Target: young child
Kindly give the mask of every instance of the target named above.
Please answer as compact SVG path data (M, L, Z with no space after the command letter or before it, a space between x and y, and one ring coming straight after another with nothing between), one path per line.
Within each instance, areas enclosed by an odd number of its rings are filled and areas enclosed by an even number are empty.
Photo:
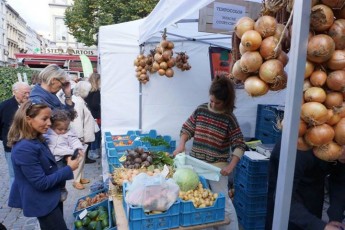
M48 145L51 151L55 157L58 167L64 167L66 164L66 158L72 156L75 150L79 150L79 154L83 154L83 149L84 149L83 145L76 135L73 131L69 129L70 123L76 116L75 112L73 113L70 111L60 109L56 109L52 111L51 122L51 127L45 136L48 138ZM67 199L68 192L65 187L65 182L61 187L61 200L62 202Z

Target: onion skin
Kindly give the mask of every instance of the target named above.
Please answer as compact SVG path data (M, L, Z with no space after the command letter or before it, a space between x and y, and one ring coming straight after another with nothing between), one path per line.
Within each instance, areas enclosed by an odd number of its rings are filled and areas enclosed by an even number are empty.
M330 109L328 110L329 118L326 123L330 125L331 126L333 126L338 123L341 119L340 115L333 110L334 109Z
M267 93L269 89L268 85L257 76L251 76L247 78L244 83L244 88L249 95L253 97L261 96L266 94Z
M326 99L326 94L325 90L319 87L309 87L304 93L304 98L305 102L316 102L323 103Z
M259 32L263 39L264 38L274 35L277 27L277 21L274 17L266 15L265 15L258 18L254 25L254 29Z
M286 66L289 60L289 58L287 54L283 51L282 50L277 58L278 60L282 62L284 67Z
M335 107L341 107L344 99L343 96L344 95L340 92L336 92L332 91L326 94L326 98L323 104L327 107L325 108L331 109Z
M332 70L340 70L345 68L345 50L335 50L332 55L330 59L329 59L327 63L327 67Z
M324 85L326 83L327 77L327 73L321 70L316 70L314 71L313 71L309 78L309 80L312 86L320 87Z
M335 50L335 44L333 39L329 36L325 34L319 34L314 36L309 40L307 50L307 59L311 61L320 64L329 60Z
M249 51L245 53L241 56L240 63L241 68L244 73L253 73L259 70L259 69L263 62L263 60L259 52L257 51Z
M336 19L333 24L330 28L328 32L328 35L334 40L335 44L335 49L337 50L341 50L345 49L345 19Z
M305 73L304 78L307 78L313 73L315 66L312 62L307 60L306 63L305 69Z
M343 92L345 88L345 71L343 70L337 70L328 74L326 83L328 88L332 90L337 91Z
M326 107L322 104L317 102L307 102L303 104L301 108L301 118L309 125L320 125L324 123L329 119L328 115L328 111Z
M236 22L234 29L236 36L241 39L242 35L247 31L249 30L253 30L254 28L255 21L251 18L246 16L241 18Z
M304 138L307 143L312 146L320 146L326 144L327 144L332 141L335 135L335 131L334 130L330 125L326 124L320 124L322 125L313 126L307 129L306 134L305 132Z
M272 83L268 83L269 89L272 91L278 91L283 89L286 88L287 84L287 74L284 70L283 72L279 74L276 78L276 82Z
M316 5L311 8L310 21L310 26L314 31L318 32L322 32L328 30L332 25L334 21L334 14L331 8L327 6L322 4L317 4L319 5Z
M334 161L338 159L341 156L342 152L342 147L338 144L332 141L332 142L329 143L321 146L315 147L313 148L313 152L315 156L322 160L327 161Z
M299 129L298 136L300 137L304 135L308 127L307 128L307 123L302 120L301 119L299 125Z
M329 6L331 8L335 9L339 9L344 6L345 1L343 0L321 0L321 2L325 5Z
M260 48L260 53L263 58L263 59L267 60L277 58L282 50L281 47L281 45L278 46L279 40L277 39L273 36L269 36L262 41ZM276 49L274 48L279 47Z
M335 131L335 138L334 138L336 143L338 143L340 145L345 145L345 118L342 118L336 125L334 129Z
M299 138L298 136L297 145L297 149L301 151L306 151L312 149L312 145L311 147L304 139L304 137L300 136Z
M275 59L271 59L266 61L260 66L259 73L259 77L264 81L267 83L273 83L277 82L277 79L279 75L284 74L284 67L282 63L279 60Z
M249 76L249 73L244 73L241 69L240 64L240 60L237 60L234 65L233 65L231 74L232 76L233 77L238 80L243 81Z
M246 50L250 51L254 51L258 49L261 45L262 44L262 40L261 36L258 31L252 30L250 30L246 32L242 35L241 42L242 46L243 45Z

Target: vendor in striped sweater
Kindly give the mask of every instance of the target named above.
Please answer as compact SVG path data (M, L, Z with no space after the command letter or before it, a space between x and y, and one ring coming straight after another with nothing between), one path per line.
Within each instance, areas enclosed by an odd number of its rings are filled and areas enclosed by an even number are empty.
M209 90L210 102L199 105L193 113L182 126L179 144L174 152L174 155L185 151L185 143L193 137L193 143L192 148L189 154L194 157L221 168L221 177L219 181L208 181L213 192L225 194L226 200L225 215L230 218L230 224L227 226L223 226L217 229L238 230L238 222L235 209L228 195L228 176L234 169L245 151L245 144L243 135L233 111L235 107L235 90L232 81L226 77L218 77L213 80Z

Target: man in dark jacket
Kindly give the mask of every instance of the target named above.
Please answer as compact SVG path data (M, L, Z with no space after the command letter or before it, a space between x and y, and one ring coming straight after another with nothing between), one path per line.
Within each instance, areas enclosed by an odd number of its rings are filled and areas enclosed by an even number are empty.
M7 161L10 180L10 189L14 179L14 175L13 170L11 159L11 149L7 145L7 135L13 119L14 115L18 109L20 105L28 100L31 88L27 83L23 82L15 82L12 87L13 97L4 101L0 103L0 138L3 142L6 160Z
M297 151L294 177L290 213L288 230L323 230L340 229L345 228L345 224L340 224L344 220L345 202L345 146L342 155L339 160L332 162L327 162L318 158L313 154L313 150L305 151ZM268 202L267 209L266 230L271 230L273 217L275 193L277 181L279 162L281 141L278 141L273 150L270 159L270 164L268 190ZM322 221L322 215L324 200L325 182L326 178L328 180L329 202L329 207L327 211L329 222Z

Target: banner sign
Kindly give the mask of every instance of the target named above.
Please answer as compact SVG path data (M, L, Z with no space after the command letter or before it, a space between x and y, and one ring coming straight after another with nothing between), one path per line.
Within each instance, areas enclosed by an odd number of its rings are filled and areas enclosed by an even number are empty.
M231 4L222 3L218 2L214 2L214 7L213 26L211 26L215 29L219 29L223 30L232 31L236 22L239 18L244 17L246 14L246 8L243 6Z

